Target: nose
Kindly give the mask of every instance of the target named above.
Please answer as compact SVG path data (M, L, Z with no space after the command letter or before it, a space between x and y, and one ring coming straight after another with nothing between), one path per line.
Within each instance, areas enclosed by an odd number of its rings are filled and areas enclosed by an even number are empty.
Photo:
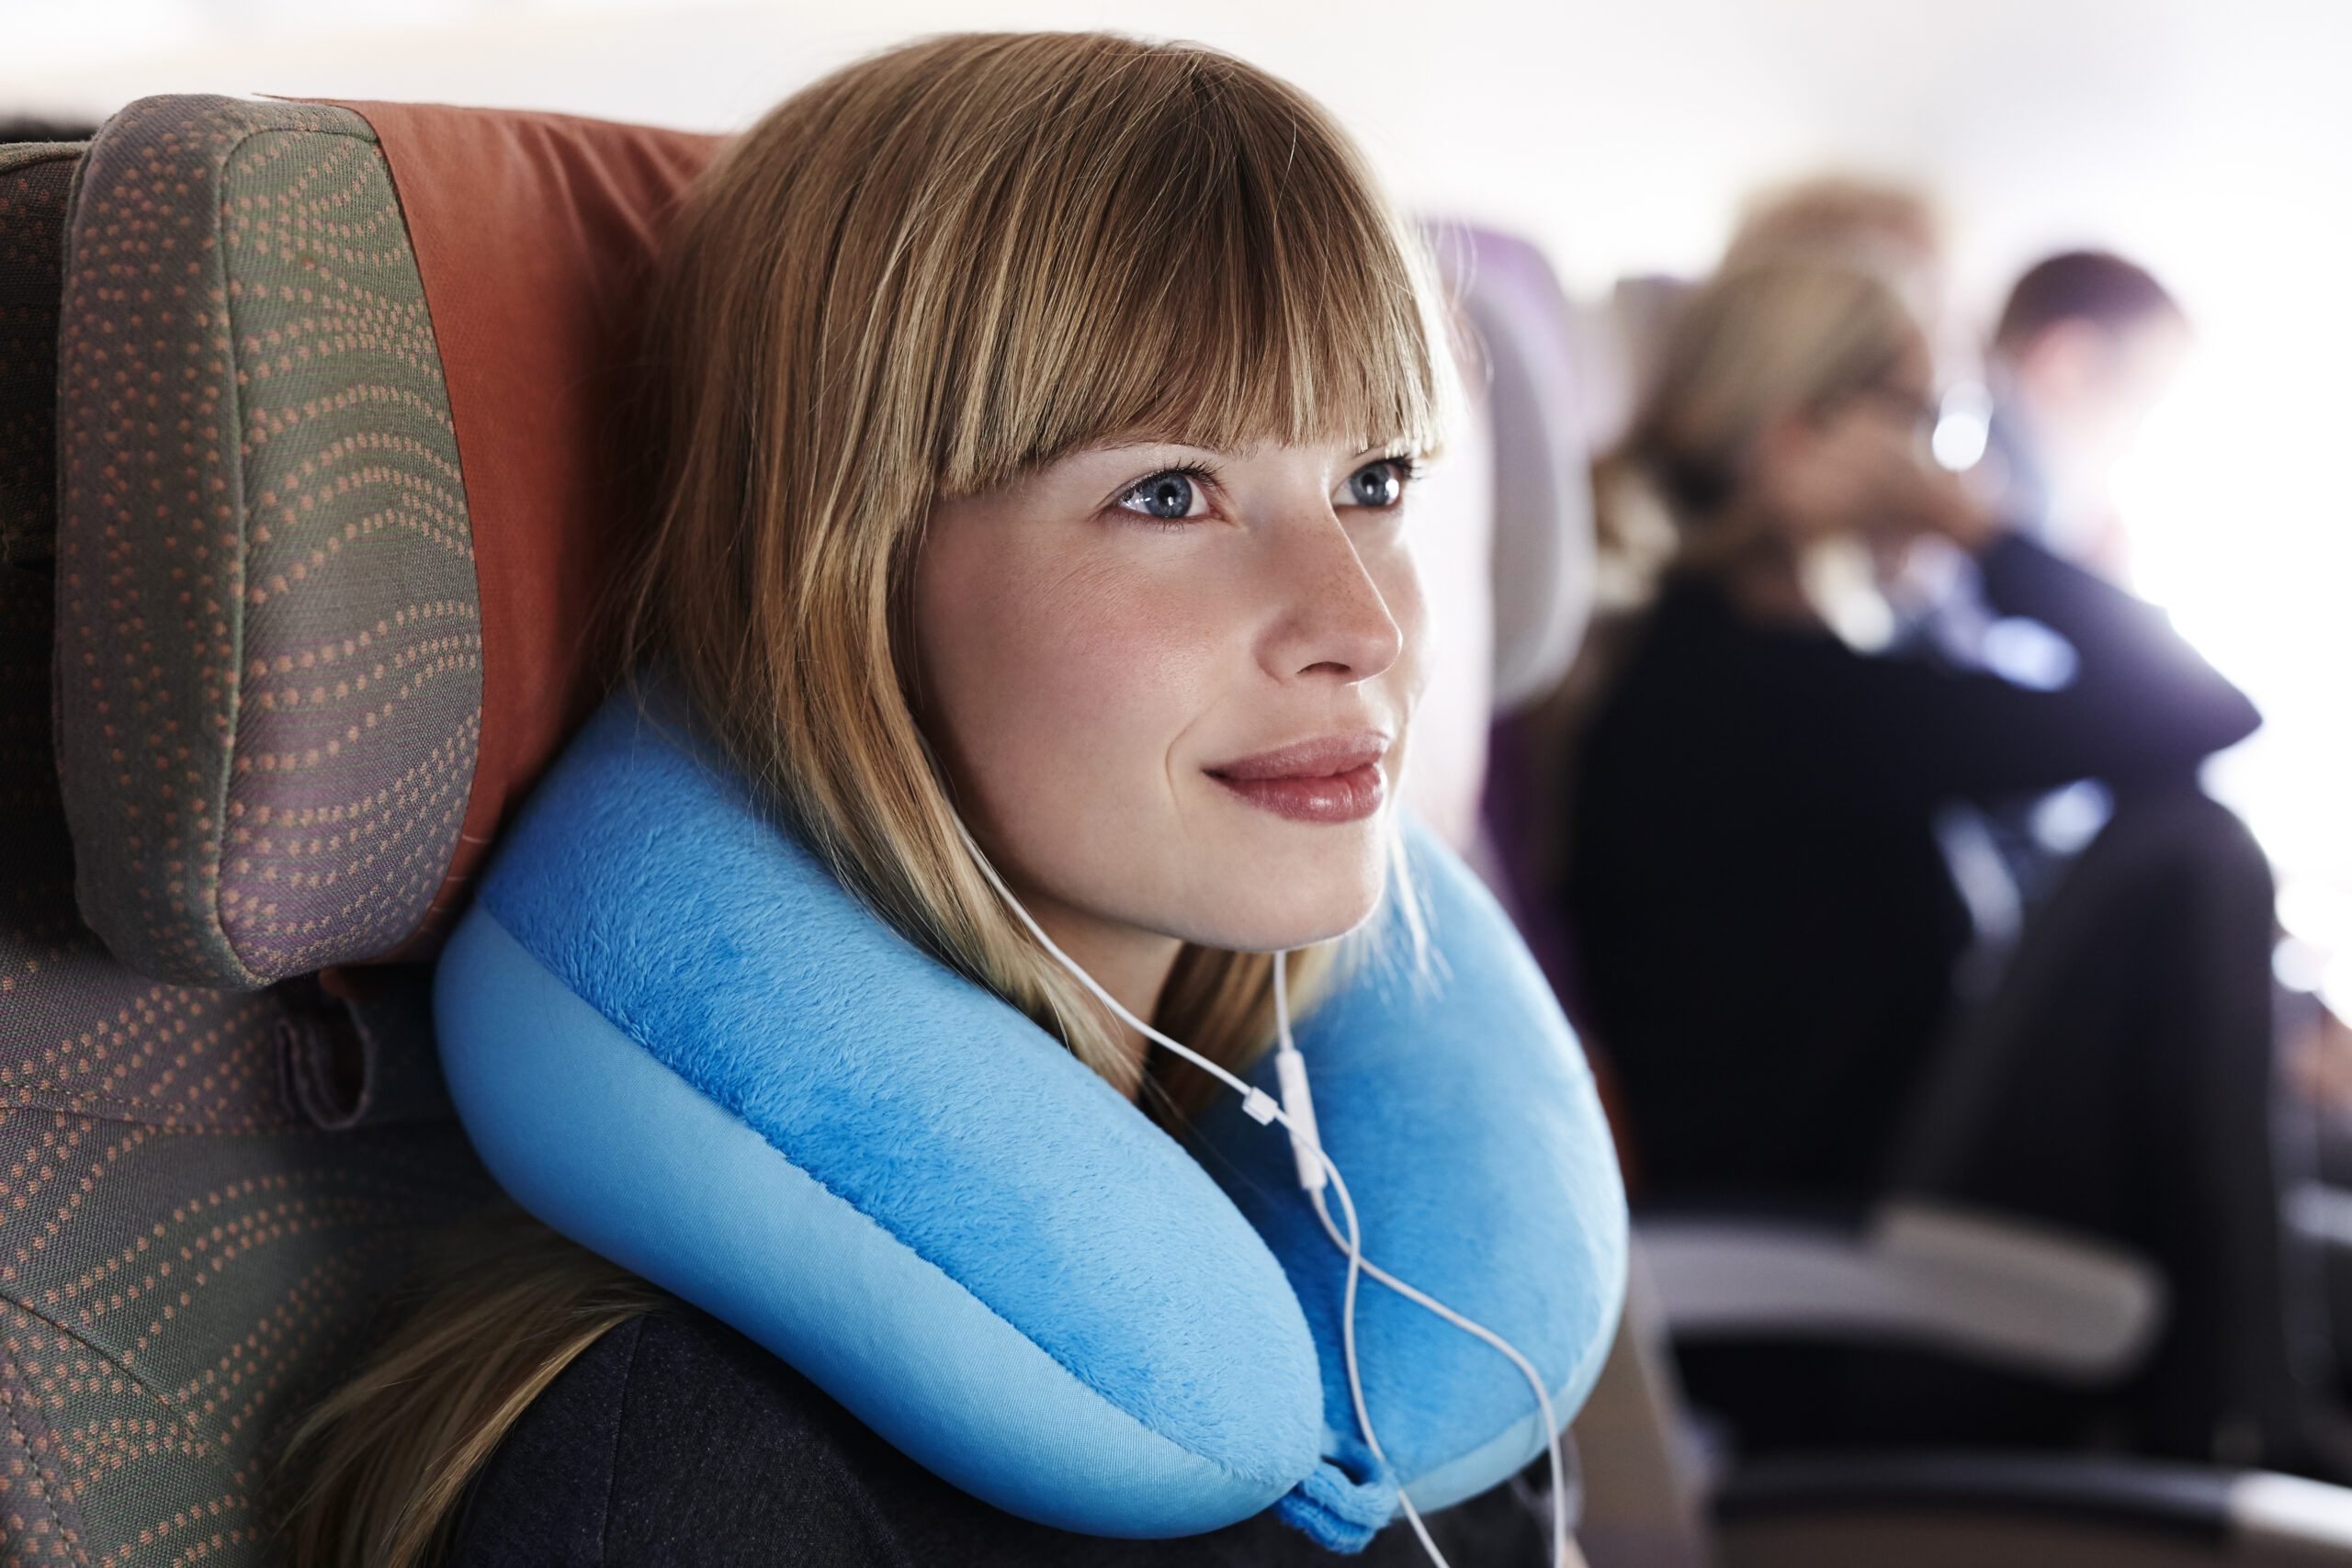
M1304 509L1283 521L1269 542L1279 610L1261 638L1259 658L1267 673L1281 681L1306 678L1351 684L1376 678L1393 666L1404 650L1404 633L1397 617L1347 529L1327 504L1317 513Z

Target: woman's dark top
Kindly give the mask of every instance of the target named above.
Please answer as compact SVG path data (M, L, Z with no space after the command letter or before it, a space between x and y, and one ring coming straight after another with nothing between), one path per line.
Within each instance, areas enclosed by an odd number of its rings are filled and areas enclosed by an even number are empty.
M1858 655L1825 632L1754 623L1699 577L1671 579L1581 744L1573 787L1566 905L1577 948L1586 1023L1621 1072L1644 1179L1655 1197L1783 1194L1855 1200L1871 1191L1887 1136L1950 1001L1951 972L1970 928L1933 837L1938 807L1958 798L1990 803L2095 776L2123 795L2138 784L2181 781L2202 757L2249 734L2260 721L2247 699L2193 652L2155 609L2019 537L1995 543L1980 560L1985 597L1997 614L2038 620L2074 644L2078 667L2064 689L2041 692L1918 658Z
M448 1568L888 1568L955 1564L961 1568L1284 1568L1348 1563L1394 1568L1421 1561L1418 1545L1401 1527L1384 1531L1360 1557L1328 1553L1266 1513L1204 1537L1135 1542L1071 1534L1016 1518L953 1488L898 1452L786 1364L706 1314L682 1306L637 1319L609 1332L555 1379L513 1427L472 1490ZM1456 1562L1541 1565L1546 1523L1504 1487L1430 1519L1442 1545Z

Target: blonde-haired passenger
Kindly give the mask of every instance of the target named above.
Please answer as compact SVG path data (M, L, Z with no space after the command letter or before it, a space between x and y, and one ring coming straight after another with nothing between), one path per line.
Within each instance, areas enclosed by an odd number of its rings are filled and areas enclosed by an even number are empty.
M2108 1390L2057 1390L1919 1357L1706 1348L1687 1359L1694 1396L1734 1416L1747 1444L2110 1440L2180 1456L2329 1467L2335 1463L2290 1354L2267 1128L2269 874L2245 827L2196 788L2199 761L2256 728L2253 705L2174 633L2163 614L2009 529L1930 454L1935 380L1927 337L1892 284L1862 268L1762 259L1724 272L1682 310L1613 473L1671 517L1678 551L1577 742L1566 808L1565 908L1577 939L1584 1023L1621 1073L1645 1193L1655 1200L1785 1201L1856 1210L1897 1189L2123 1240L2162 1264L2173 1292L2165 1334L2134 1381ZM1990 807L2090 778L2109 791L2115 815L2029 919L1976 876L1948 807ZM1919 540L1939 539L1973 557L2010 646L2006 675L1906 648L1882 586Z
M946 36L869 58L795 95L730 146L695 190L675 232L658 307L667 475L636 608L637 642L840 880L911 942L1034 1018L1121 1092L1171 1125L1199 1107L1204 1080L1174 1070L1059 969L992 891L959 836L958 816L1047 933L1135 1013L1228 1066L1261 1051L1271 1027L1270 953L1293 949L1293 987L1308 986L1382 899L1395 845L1387 802L1423 679L1421 597L1401 533L1402 507L1450 377L1420 259L1342 133L1295 89L1215 51L1077 34ZM1001 1514L929 1476L767 1351L532 1224L520 1224L430 1295L304 1435L296 1544L308 1564L1307 1562L1329 1554L1263 1517L1193 1541L1109 1541L1068 1535ZM1541 1562L1541 1529L1528 1518L1513 1538Z

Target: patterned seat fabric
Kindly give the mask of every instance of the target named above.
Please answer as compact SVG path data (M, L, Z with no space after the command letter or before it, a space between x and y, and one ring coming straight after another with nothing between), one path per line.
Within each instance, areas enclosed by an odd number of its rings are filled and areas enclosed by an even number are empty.
M0 149L0 1563L268 1563L269 1455L310 1399L349 1365L424 1228L484 1201L492 1190L436 1094L416 974L390 975L351 1008L303 988L236 992L162 983L117 962L74 907L74 853L51 741L54 504L47 459L61 244L75 148L4 147ZM86 649L154 659L141 619L200 602L210 547L190 540L169 570L141 572L118 560L119 634L85 639ZM117 416L172 431L201 475L193 410L170 407L170 376L118 378ZM133 716L165 724L167 694L131 677ZM143 281L116 274L121 292L187 299L163 268ZM311 446L312 490L349 494L331 457ZM116 466L127 539L135 487L161 475ZM171 170L156 162L147 176L171 195ZM303 411L264 404L281 423Z
M340 107L178 96L132 104L80 150L0 152L0 1562L269 1562L273 1446L357 1350L423 1232L495 1196L448 1112L431 1048L428 967L383 960L428 951L499 820L599 695L608 650L586 631L628 515L612 423L634 386L635 310L668 210L717 140L559 117L382 105ZM484 705L484 628L500 678Z
M60 759L76 845L79 907L119 958L145 973L183 984L243 989L385 952L413 929L440 886L463 819L481 719L481 637L470 529L440 360L391 176L366 120L336 107L181 96L140 101L115 118L90 145L71 220L58 361Z

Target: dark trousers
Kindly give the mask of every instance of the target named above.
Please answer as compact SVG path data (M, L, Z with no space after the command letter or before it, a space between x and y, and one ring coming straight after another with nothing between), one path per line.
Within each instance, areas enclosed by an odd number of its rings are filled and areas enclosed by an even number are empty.
M2011 1214L2132 1246L2163 1269L2170 1298L2165 1329L2144 1363L2120 1387L2075 1389L1928 1353L1838 1344L1698 1345L1679 1354L1693 1401L1725 1416L1748 1449L1889 1444L2068 1446L2086 1440L2153 1454L2352 1478L2326 1409L2333 1371L2317 1259L2282 1227L2276 1106L2272 996L2273 885L2265 857L2234 815L2188 785L2121 798L2110 820L2032 911L1988 995L1956 1016L1915 1093L1910 1120L1894 1133L1884 1189Z
M2033 914L1994 992L1958 1021L1921 1088L1915 1120L1896 1142L1891 1188L2017 1214L2128 1243L2159 1263L2170 1286L2168 1322L2145 1367L2103 1414L2136 1449L2184 1457L2337 1472L2312 1397L2330 1377L2324 1341L2301 1310L2314 1272L2283 1235L2274 1124L2273 885L2266 860L2242 823L2225 808L2188 785L2120 799L2112 818Z

